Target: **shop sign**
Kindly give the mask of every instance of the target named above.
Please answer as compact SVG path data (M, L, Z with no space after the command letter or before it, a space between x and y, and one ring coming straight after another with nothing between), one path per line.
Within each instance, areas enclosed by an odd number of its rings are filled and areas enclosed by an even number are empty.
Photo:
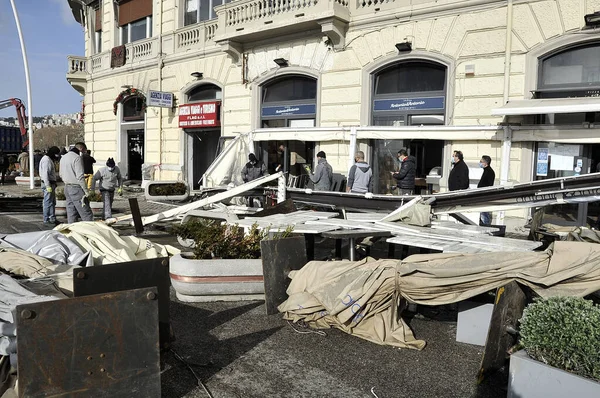
M444 109L444 105L445 97L428 97L424 98L406 98L396 99L374 100L374 111L393 111L416 110L429 110Z
M173 108L173 99L174 93L156 91L152 90L149 90L148 101L148 106L153 106L169 108Z
M303 115L314 115L316 112L316 105L312 104L308 105L296 105L274 106L262 106L262 117L290 116Z
M220 101L214 101L210 102L207 102L179 105L179 128L185 128L212 127L220 126L219 111L220 113Z

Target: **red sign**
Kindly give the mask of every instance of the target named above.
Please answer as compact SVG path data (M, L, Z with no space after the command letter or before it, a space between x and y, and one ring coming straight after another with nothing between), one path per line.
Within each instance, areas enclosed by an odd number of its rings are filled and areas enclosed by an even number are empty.
M219 117L221 101L215 101L211 102L205 102L179 105L179 128L191 128L214 127L220 126L220 117Z

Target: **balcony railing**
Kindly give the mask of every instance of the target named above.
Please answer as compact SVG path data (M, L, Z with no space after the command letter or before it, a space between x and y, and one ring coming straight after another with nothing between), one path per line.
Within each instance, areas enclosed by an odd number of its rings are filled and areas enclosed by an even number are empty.
M74 74L83 73L83 74L87 73L87 59L86 57L76 56L68 56L68 74Z
M155 37L126 44L126 64L141 62L147 60L154 59L157 55L158 39Z
M175 32L175 52L179 52L186 51L190 49L202 48L205 47L211 43L217 31L218 24L216 20L210 20L183 28Z
M264 37L274 33L275 29L284 29L288 31L309 29L317 27L319 23L332 18L347 22L350 18L349 11L349 0L240 0L215 7L219 20L219 28L216 39L218 41L225 40L244 41Z

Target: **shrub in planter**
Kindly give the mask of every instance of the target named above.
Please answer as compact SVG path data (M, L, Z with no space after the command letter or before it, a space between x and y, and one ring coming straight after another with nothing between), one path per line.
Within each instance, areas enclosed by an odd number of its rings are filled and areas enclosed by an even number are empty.
M526 308L521 319L520 336L520 344L526 351L531 358L549 365L593 380L600 381L600 306L582 298L570 297L554 297L547 299L538 299Z
M66 199L63 188L57 188L55 191L55 197L57 201L65 201Z
M182 182L175 182L177 183L161 184L155 184L150 186L148 191L151 196L174 196L185 195L187 192L187 185Z

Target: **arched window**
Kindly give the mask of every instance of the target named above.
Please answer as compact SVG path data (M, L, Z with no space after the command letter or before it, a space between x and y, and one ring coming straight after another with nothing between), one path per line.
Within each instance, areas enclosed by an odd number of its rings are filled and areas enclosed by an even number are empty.
M138 96L131 96L123 101L123 121L138 121L144 119L144 99Z
M447 68L443 65L427 61L416 60L396 63L385 67L374 73L373 78L373 88L372 117L374 125L391 126L444 124L446 85L446 78Z
M590 43L551 53L540 59L538 78L538 91L541 93L557 92L555 95L542 95L542 97L569 97L578 96L582 97L589 96L585 92L591 90L600 90L600 43L588 44Z
M213 84L203 84L193 88L193 89L188 92L188 102L211 101L218 100L222 100L222 93L221 88Z
M263 127L310 127L314 126L316 115L317 91L317 80L311 77L300 75L289 75L271 80L262 87L262 99L261 114Z

